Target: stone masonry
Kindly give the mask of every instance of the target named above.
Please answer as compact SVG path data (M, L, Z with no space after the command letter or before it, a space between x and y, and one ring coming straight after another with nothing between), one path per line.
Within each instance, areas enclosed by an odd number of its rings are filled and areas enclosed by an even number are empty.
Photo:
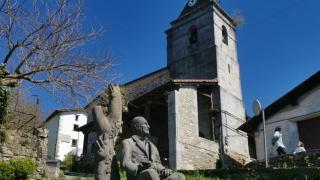
M185 86L187 87L182 87L178 90L171 92L168 99L169 123L168 121L169 129L169 151L169 164L171 168L182 169L186 170L207 169L215 169L219 154L219 147L216 142L205 139L198 136L199 132L198 124L197 97L197 89L191 86Z
M0 149L0 155L1 161L7 161L11 159L24 158L31 158L35 160L37 168L36 171L34 178L37 179L42 179L40 178L46 175L46 170L47 148L47 138L45 137L41 137L27 133L22 132L15 130L7 130L5 131L7 139L1 144Z
M186 6L179 17L171 23L172 27L167 32L167 37L168 57L167 61L170 72L173 79L218 79L218 85L213 87L212 96L213 110L216 110L215 119L215 134L217 134L219 144L209 141L212 145L209 147L216 147L220 150L212 150L217 153L210 156L216 156L219 152L223 167L233 166L229 161L235 161L237 163L243 164L249 161L249 155L247 135L243 132L236 129L245 122L245 109L243 105L240 76L240 68L238 63L237 50L236 45L237 45L235 29L232 18L215 2L208 0L200 0L192 7ZM177 142L174 147L178 149L174 152L170 151L170 154L175 153L176 163L177 169L187 167L187 169L200 168L195 165L186 165L183 159L183 152L191 148L184 148L187 146L180 146L182 137L189 139L192 144L201 144L202 140L196 132L199 128L197 122L198 118L197 111L197 87L196 84L192 91L189 86L186 91L183 86L179 91L172 92L169 101L171 102L176 101L171 106L169 103L169 123L172 123L176 129L171 131ZM192 29L196 32L197 38L195 42L190 41ZM205 148L200 148L196 152L206 151ZM188 159L192 159L193 155L188 153ZM185 134L180 136L179 132ZM187 138L191 136L196 139ZM182 162L183 166L178 162Z

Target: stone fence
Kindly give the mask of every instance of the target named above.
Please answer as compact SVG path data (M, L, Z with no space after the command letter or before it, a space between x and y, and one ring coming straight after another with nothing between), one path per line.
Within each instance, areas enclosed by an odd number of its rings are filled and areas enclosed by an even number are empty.
M36 172L34 178L39 179L44 176L46 176L46 170L47 148L47 140L46 129L38 128L35 132L36 136L30 133L21 132L16 130L8 130L0 129L0 136L1 141L0 150L0 155L1 161L7 161L11 159L22 158L31 158L35 160L37 167Z

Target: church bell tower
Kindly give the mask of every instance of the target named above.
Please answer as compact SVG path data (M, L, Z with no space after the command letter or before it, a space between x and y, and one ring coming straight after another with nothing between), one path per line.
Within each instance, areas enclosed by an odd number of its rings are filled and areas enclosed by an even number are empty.
M245 122L245 109L243 103L240 78L240 71L237 54L235 26L233 20L222 8L215 0L189 0L178 18L171 23L171 28L166 31L167 37L167 66L170 71L171 78L177 80L185 80L185 82L208 82L215 79L218 82L210 88L211 105L203 105L205 101L201 101L198 84L193 84L181 85L178 90L171 92L168 99L168 109L169 137L174 137L169 142L169 163L172 168L181 169L202 169L215 168L219 158L225 166L229 166L228 158L243 163L249 160L248 143L246 134L236 129ZM206 132L210 132L214 135L212 139L206 138ZM207 120L209 115L210 122L201 124L201 121ZM205 108L209 108L208 113L201 116L200 114L206 111ZM203 129L204 135L201 135L201 128ZM213 164L209 168L207 164Z

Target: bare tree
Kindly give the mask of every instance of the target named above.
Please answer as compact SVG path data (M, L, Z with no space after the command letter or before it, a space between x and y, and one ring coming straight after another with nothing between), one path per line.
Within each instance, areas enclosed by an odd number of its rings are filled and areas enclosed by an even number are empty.
M5 119L1 121L1 126L2 126L6 129L12 129L19 130L24 132L28 132L32 133L35 127L37 127L42 123L45 116L40 105L37 97L31 98L23 90L18 88L11 91L9 101L9 112Z
M29 82L34 85L44 88L57 96L62 93L64 97L66 93L72 97L86 97L92 89L100 85L105 86L112 77L105 77L110 73L112 65L112 57L109 55L105 55L101 58L91 57L85 54L82 47L85 43L94 39L103 33L103 28L89 28L89 30L83 27L83 5L80 1L60 0L0 0L0 55L2 74L2 85L14 87L19 86L24 82Z

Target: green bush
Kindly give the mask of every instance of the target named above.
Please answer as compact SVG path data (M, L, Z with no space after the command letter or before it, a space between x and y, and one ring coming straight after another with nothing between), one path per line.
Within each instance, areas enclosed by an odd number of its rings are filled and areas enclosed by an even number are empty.
M22 158L20 159L12 159L8 162L0 162L0 179L3 180L8 180L19 179L19 180L23 179L27 179L28 176L33 175L36 169L36 165L33 159L29 158Z
M4 162L0 162L0 179L7 180L14 179L14 170L15 170L13 166L11 164Z
M311 151L313 152L309 152L298 155L289 154L276 157L272 158L269 159L269 167L274 168L282 168L286 169L295 168L316 167L320 167L320 151ZM265 162L263 161L254 161L246 165L246 168L255 169L259 168L263 168L265 166Z
M187 180L204 180L209 179L230 180L286 180L320 180L320 168L301 168L283 169L261 168L258 169L221 169L211 170L189 171L180 171L185 174Z
M27 177L34 174L36 169L36 165L34 160L30 158L22 158L20 159L12 159L11 158L10 163L14 168L14 172L16 180L17 179L27 179Z
M61 163L60 169L64 171L74 172L81 173L87 173L91 174L95 173L95 163L93 158L88 160L81 160L78 158L77 158L75 154L71 152L66 155L64 160Z
M75 154L71 152L67 154L67 156L66 154L64 159L61 163L61 164L60 168L64 171L72 171L72 167L73 167L75 163L77 158Z

